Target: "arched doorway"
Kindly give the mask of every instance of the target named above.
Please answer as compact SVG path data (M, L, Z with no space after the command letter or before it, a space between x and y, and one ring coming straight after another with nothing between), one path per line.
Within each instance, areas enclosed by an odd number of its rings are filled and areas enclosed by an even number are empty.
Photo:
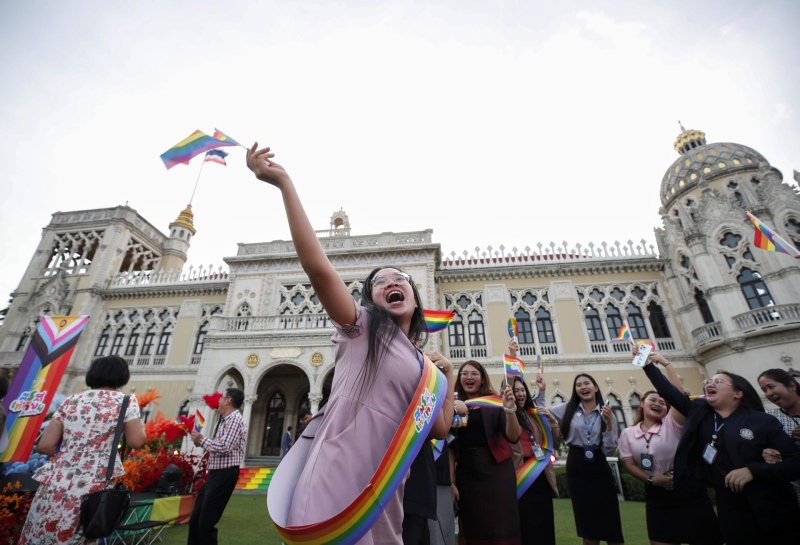
M280 448L281 440L288 427L292 426L292 435L296 431L300 408L308 402L309 380L301 368L290 364L278 364L266 372L259 381L256 399L248 426L250 436L248 454L252 456L280 456Z
M266 425L261 450L261 455L266 456L279 456L281 440L284 426L286 404L283 394L279 391L275 391L267 402Z

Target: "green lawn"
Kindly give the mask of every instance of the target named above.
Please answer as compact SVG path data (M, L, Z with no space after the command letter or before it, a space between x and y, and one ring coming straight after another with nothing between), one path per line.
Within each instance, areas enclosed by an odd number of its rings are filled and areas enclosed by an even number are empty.
M250 495L234 494L218 526L220 543L240 545L279 545L281 542L267 513L265 495ZM646 532L645 511L644 502L621 502L620 507L624 533L627 544L644 544L649 543ZM555 500L556 537L558 545L579 545L583 542L576 537L570 500ZM185 525L166 529L162 535L164 545L185 545L188 529Z

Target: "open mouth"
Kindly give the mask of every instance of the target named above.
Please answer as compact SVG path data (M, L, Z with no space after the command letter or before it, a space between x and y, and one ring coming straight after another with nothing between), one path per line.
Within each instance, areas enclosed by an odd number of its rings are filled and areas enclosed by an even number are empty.
M661 407L656 406L652 406L654 407L651 407L651 411L655 413L660 415L663 411Z
M405 296L401 291L397 290L393 290L386 295L386 299L388 303L401 302L405 300Z

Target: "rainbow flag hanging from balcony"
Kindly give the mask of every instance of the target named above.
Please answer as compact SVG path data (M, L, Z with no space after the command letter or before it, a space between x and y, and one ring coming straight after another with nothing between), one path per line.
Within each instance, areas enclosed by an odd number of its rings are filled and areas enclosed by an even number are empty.
M13 381L4 399L3 406L7 415L5 427L0 438L0 462L27 461L37 438L42 424L80 336L90 316L42 316L37 329L32 338Z
M784 253L795 258L800 258L800 252L790 243L781 237L777 233L761 222L754 216L750 213L746 212L747 217L755 225L754 241L754 245L761 249L769 251Z

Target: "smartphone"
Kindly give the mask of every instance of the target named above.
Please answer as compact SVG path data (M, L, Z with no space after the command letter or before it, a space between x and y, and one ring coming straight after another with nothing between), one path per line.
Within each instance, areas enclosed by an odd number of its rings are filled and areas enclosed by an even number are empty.
M632 364L640 367L644 367L648 359L651 354L653 349L650 344L643 344L638 346L639 354L632 359Z

